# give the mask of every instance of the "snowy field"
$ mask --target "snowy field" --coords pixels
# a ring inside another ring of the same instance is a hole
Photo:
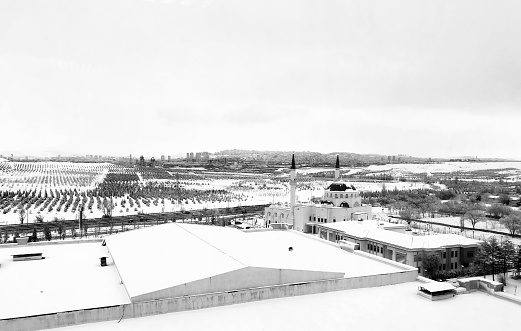
[[[279,176],[272,174],[240,173],[231,171],[225,172],[206,171],[202,168],[183,169],[189,178],[181,181],[182,187],[187,190],[225,190],[231,196],[220,199],[192,199],[152,198],[152,204],[138,197],[139,205],[130,206],[121,202],[130,200],[128,196],[112,196],[114,206],[112,213],[115,216],[188,210],[217,208],[276,203],[285,203],[289,201],[288,173],[284,173]],[[121,173],[130,171],[137,174],[140,185],[175,185],[176,169],[171,169],[164,171],[172,179],[152,178],[146,177],[136,170],[106,163],[31,162],[0,162],[0,192],[25,192],[29,191],[40,192],[48,192],[52,190],[65,190],[67,199],[72,199],[71,191],[76,190],[81,193],[96,188],[102,183],[109,172]],[[427,173],[515,168],[521,173],[521,162],[447,162],[439,164],[393,164],[360,168],[341,168],[341,173],[348,174],[367,171],[376,172],[415,173]],[[308,176],[318,172],[332,171],[332,168],[297,168],[297,191],[296,198],[298,202],[307,202],[314,198],[322,197],[324,189],[332,182],[323,180],[298,182],[299,175]],[[43,216],[45,222],[56,218],[79,219],[78,210],[57,210],[58,208],[43,208],[34,204],[25,204],[26,213],[24,222],[34,222],[37,215]],[[410,190],[414,189],[439,188],[428,184],[415,182],[359,182],[351,182],[359,191],[382,191],[384,184],[387,190]],[[0,215],[0,224],[15,224],[20,222],[17,212],[21,205],[15,200],[10,209],[5,206]],[[90,218],[100,218],[104,212],[95,205],[91,210],[85,210],[85,217]],[[505,170],[509,175],[518,171]]]
[[[482,170],[515,168],[521,172],[521,162],[442,162],[444,163],[414,164],[400,164],[372,165],[366,168],[367,170],[374,171],[388,171],[393,170],[414,173],[434,173],[465,172]]]
[[[120,322],[115,321],[69,327],[61,330],[79,331],[102,330],[112,331],[119,330],[131,331],[136,330],[270,330],[352,330],[399,330],[403,331],[476,330],[498,329],[503,330],[514,330],[518,328],[521,306],[480,292],[476,292],[438,301],[431,301],[416,294],[418,286],[423,283],[412,282],[396,285],[351,290],[282,298],[236,305],[159,315],[135,319],[124,319]]]

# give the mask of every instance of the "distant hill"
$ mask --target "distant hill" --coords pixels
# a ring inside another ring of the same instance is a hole
[[[334,165],[336,159],[336,155],[339,155],[341,166],[365,166],[373,164],[406,163],[422,163],[435,162],[432,159],[415,157],[404,155],[389,155],[367,154],[360,154],[344,152],[324,153],[305,151],[267,151],[249,150],[231,149],[213,153],[214,157],[219,158],[226,158],[230,160],[234,159],[244,161],[263,162],[267,164],[289,164],[291,160],[291,155],[294,154],[300,166],[330,166]]]

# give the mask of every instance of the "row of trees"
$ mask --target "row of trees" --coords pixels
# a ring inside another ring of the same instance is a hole
[[[362,192],[363,203],[378,204],[385,205],[396,211],[402,218],[412,220],[428,216],[433,217],[439,215],[460,216],[462,226],[467,222],[475,229],[477,224],[485,221],[489,218],[498,220],[500,224],[504,225],[512,235],[517,234],[521,234],[521,213],[503,204],[493,204],[487,207],[482,202],[469,192],[461,192],[457,193],[453,190],[434,191],[422,189],[406,191],[402,191],[394,190],[390,191],[386,190],[384,186],[381,192]]]
[[[467,221],[475,230],[476,225],[481,222],[486,222],[489,217],[497,220],[508,230],[511,235],[521,234],[521,212],[518,211],[506,206],[498,205],[493,205],[486,207],[481,204],[459,204],[460,209],[459,213],[461,216],[461,226],[463,227]],[[407,206],[400,210],[399,213],[400,217],[410,221],[421,218],[425,213],[419,209],[414,209]],[[445,213],[446,208],[437,208],[433,210],[429,210],[429,212],[436,212],[441,214]],[[445,204],[440,205],[443,207]]]

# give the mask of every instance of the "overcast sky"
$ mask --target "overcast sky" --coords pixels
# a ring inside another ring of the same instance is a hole
[[[0,0],[0,154],[39,154],[170,155],[201,151],[212,152],[230,148],[269,150],[403,154],[418,156],[458,156],[521,158],[518,140],[521,122],[521,2],[517,0],[392,0],[329,1],[317,0],[175,0],[169,1],[149,0],[71,0],[51,1]]]

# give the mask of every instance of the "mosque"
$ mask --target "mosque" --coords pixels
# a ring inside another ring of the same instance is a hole
[[[372,218],[372,210],[370,205],[362,205],[360,192],[351,184],[340,180],[340,172],[339,157],[337,156],[334,174],[334,181],[326,188],[321,201],[317,203],[310,202],[302,204],[296,204],[295,198],[296,186],[296,173],[295,158],[293,154],[290,176],[290,202],[289,206],[279,205],[271,205],[265,208],[265,223],[267,227],[278,228],[288,227],[306,233],[318,233],[317,225],[325,223],[333,223],[343,221],[350,221],[367,220]]]

